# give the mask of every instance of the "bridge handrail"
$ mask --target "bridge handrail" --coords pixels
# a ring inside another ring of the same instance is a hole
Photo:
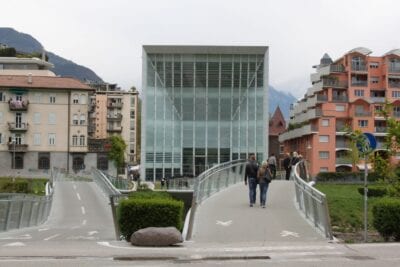
[[[54,177],[58,175],[58,170],[51,170],[51,177],[49,181],[46,185],[46,196],[38,196],[26,194],[4,193],[0,194],[0,232],[27,227],[39,225],[46,221],[50,213],[53,197],[53,192],[52,181],[54,181]]]
[[[304,214],[306,219],[314,225],[318,229],[322,231],[326,238],[333,239],[329,213],[329,208],[328,208],[326,195],[318,190],[312,186],[313,182],[308,183],[303,179],[308,179],[307,168],[307,164],[304,160],[299,162],[295,165],[291,175],[295,183],[296,201],[298,205],[299,210]]]
[[[101,171],[95,168],[92,168],[92,171],[94,180],[96,183],[104,192],[105,193],[110,196],[113,195],[119,195],[121,194],[120,190],[116,188],[113,184],[108,178],[106,174],[105,174]]]
[[[189,240],[192,235],[195,213],[197,206],[201,204],[205,200],[214,194],[227,187],[238,182],[243,181],[244,177],[244,173],[245,167],[247,160],[235,160],[229,162],[223,163],[215,166],[205,171],[195,178],[195,181],[193,191],[192,205],[190,211],[187,234],[185,239]]]

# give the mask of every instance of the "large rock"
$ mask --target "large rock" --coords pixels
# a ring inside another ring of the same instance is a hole
[[[131,244],[138,246],[168,246],[179,243],[183,242],[183,238],[181,233],[174,227],[150,227],[141,229],[133,233],[131,237]]]

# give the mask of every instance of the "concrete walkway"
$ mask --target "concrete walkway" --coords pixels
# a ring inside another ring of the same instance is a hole
[[[237,244],[241,243],[245,246],[267,246],[274,243],[297,242],[328,242],[329,240],[324,237],[319,233],[305,220],[295,206],[295,198],[294,185],[292,181],[275,180],[270,184],[267,196],[267,207],[264,209],[259,206],[259,190],[257,190],[257,204],[253,207],[249,207],[248,187],[242,183],[232,186],[213,196],[200,205],[196,213],[193,237],[194,243]]]

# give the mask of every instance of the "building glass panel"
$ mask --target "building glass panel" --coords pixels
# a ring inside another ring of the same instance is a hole
[[[145,133],[142,138],[142,156],[143,161],[142,176],[147,180],[158,180],[166,176],[196,176],[207,169],[217,164],[240,158],[246,158],[249,153],[256,153],[260,161],[266,158],[268,129],[266,128],[268,104],[265,98],[269,89],[265,87],[268,69],[268,47],[197,47],[163,46],[144,46],[143,93],[144,93],[142,127]]]

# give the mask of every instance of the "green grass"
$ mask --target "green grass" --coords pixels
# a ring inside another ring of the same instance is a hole
[[[364,186],[363,185],[357,184],[327,184],[321,183],[316,185],[317,189],[326,194],[327,197],[332,227],[334,231],[348,233],[359,231],[364,229],[364,203],[363,196],[359,194],[357,189]],[[379,198],[369,197],[368,200],[368,229],[374,231],[375,230],[372,225],[372,207]]]
[[[45,186],[48,179],[42,178],[38,179],[20,178],[15,178],[15,182],[27,182],[28,184],[28,191],[23,193],[25,193],[39,195],[45,195]],[[13,178],[9,177],[0,177],[0,193],[11,193],[6,190],[3,188],[8,184],[13,182]]]

